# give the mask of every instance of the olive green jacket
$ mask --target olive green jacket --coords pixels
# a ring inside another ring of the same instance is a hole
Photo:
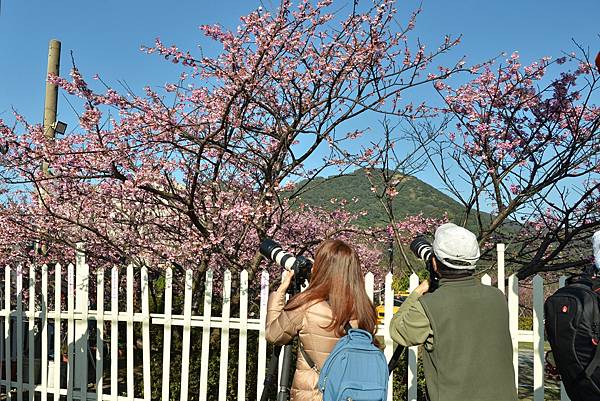
[[[472,277],[448,280],[444,279],[440,280],[440,286],[435,292],[422,295],[414,292],[407,298],[391,321],[390,333],[393,340],[403,346],[423,345],[423,366],[429,398],[433,401],[516,401],[517,397],[512,360],[512,344],[508,326],[508,310],[505,297],[497,288],[484,285]]]

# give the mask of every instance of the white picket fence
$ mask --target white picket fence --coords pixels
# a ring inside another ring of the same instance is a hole
[[[268,357],[264,331],[269,287],[269,275],[264,271],[260,276],[260,313],[258,318],[248,317],[248,272],[242,271],[240,275],[239,317],[231,317],[230,307],[232,275],[228,270],[223,275],[221,316],[210,316],[213,297],[213,271],[206,272],[203,316],[192,315],[192,270],[187,271],[185,277],[183,314],[173,314],[173,273],[170,268],[165,271],[164,313],[149,313],[148,269],[142,268],[135,272],[132,266],[126,268],[126,310],[119,310],[119,275],[122,271],[115,267],[110,272],[110,309],[105,310],[105,272],[100,270],[91,276],[82,254],[78,254],[75,265],[67,265],[67,298],[66,305],[48,311],[48,295],[49,271],[45,264],[39,271],[33,266],[29,267],[28,293],[29,299],[28,306],[23,303],[23,270],[6,267],[3,293],[4,307],[0,313],[0,332],[4,333],[4,341],[0,341],[0,370],[0,394],[6,394],[6,399],[77,400],[151,400],[150,325],[160,325],[164,332],[162,382],[161,400],[172,399],[169,391],[171,358],[171,335],[173,326],[182,326],[181,400],[187,400],[191,358],[200,358],[199,399],[225,401],[229,368],[228,357],[230,347],[236,347],[239,353],[237,385],[237,400],[247,400],[247,358],[257,358],[257,393],[259,398],[262,391]],[[533,281],[533,331],[518,331],[518,281],[514,275],[508,278],[508,288],[504,288],[504,244],[498,244],[498,286],[507,295],[510,317],[510,330],[513,342],[513,359],[518,386],[518,342],[533,343],[533,401],[544,401],[543,279],[537,275]],[[220,369],[218,393],[208,390],[210,330],[220,328]],[[384,301],[385,317],[378,329],[384,340],[386,358],[390,358],[393,352],[393,343],[388,330],[393,311],[392,274],[385,276]],[[134,397],[134,352],[134,323],[141,324],[143,398]],[[389,384],[400,375],[408,374],[408,401],[417,401],[417,346],[409,349],[409,367],[407,372],[394,371]],[[88,322],[97,321],[95,387],[88,391]],[[118,364],[118,322],[126,322],[126,338],[126,391],[119,390]],[[110,387],[104,390],[103,343],[105,323],[110,324]],[[59,329],[66,320],[67,331],[67,362],[62,362],[60,333],[54,333],[53,341],[48,341],[48,323]],[[202,328],[201,355],[190,355],[190,334],[192,328]],[[34,335],[29,335],[24,345],[24,329],[32,334],[36,325],[41,325],[41,358],[35,356]],[[54,305],[61,305],[61,268],[56,268],[54,275]],[[258,355],[247,355],[249,331],[258,331]],[[89,285],[92,279],[96,283],[97,309],[89,309]],[[367,292],[373,300],[374,278],[370,272],[365,278]],[[239,330],[239,344],[229,344],[231,330]],[[141,303],[141,312],[133,312],[134,295],[139,295]],[[66,385],[63,389],[60,384],[61,369],[66,369]],[[413,274],[410,279],[411,292],[418,284],[418,277]],[[40,366],[41,383],[35,384],[36,366]],[[137,279],[141,283],[138,294],[134,294],[134,283]],[[491,278],[486,273],[481,280],[490,286]],[[53,349],[54,359],[49,361],[49,348]],[[35,293],[40,279],[41,294]],[[568,399],[563,389],[560,400]],[[15,306],[11,306],[11,297],[16,297]],[[389,401],[394,398],[391,390],[388,396]],[[16,376],[12,371],[16,366]]]

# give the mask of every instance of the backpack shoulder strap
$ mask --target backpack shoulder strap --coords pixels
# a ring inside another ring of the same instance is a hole
[[[301,341],[299,341],[299,347],[302,354],[305,360],[311,369],[315,371],[318,374],[320,374],[320,370],[317,367],[315,363],[305,350],[303,345]]]
[[[595,354],[593,358],[586,368],[585,370],[585,374],[587,377],[591,377],[591,376],[594,372],[600,365],[600,346],[596,346],[596,349]]]
[[[586,376],[590,377],[594,372],[599,365],[600,367],[600,347],[598,342],[600,335],[600,295],[594,292],[594,296],[595,300],[593,308],[592,336],[592,340],[595,340],[596,350],[594,356],[586,368],[585,371]]]

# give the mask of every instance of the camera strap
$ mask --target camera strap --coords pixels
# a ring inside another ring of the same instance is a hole
[[[397,366],[399,361],[402,354],[406,348],[406,347],[397,344],[396,349],[395,349],[391,358],[388,364],[388,369],[389,375]]]
[[[316,364],[308,354],[305,350],[303,345],[301,341],[299,341],[299,345],[300,351],[302,354],[309,367],[318,374],[320,374],[320,371]],[[346,332],[346,335],[352,327],[348,321],[344,327]]]

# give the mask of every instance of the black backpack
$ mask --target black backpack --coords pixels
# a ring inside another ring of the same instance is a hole
[[[566,391],[572,401],[598,401],[600,397],[600,350],[598,346],[600,335],[600,293],[594,291],[599,284],[588,275],[570,277],[567,281],[566,286],[557,291],[545,301],[545,328],[555,361]]]

